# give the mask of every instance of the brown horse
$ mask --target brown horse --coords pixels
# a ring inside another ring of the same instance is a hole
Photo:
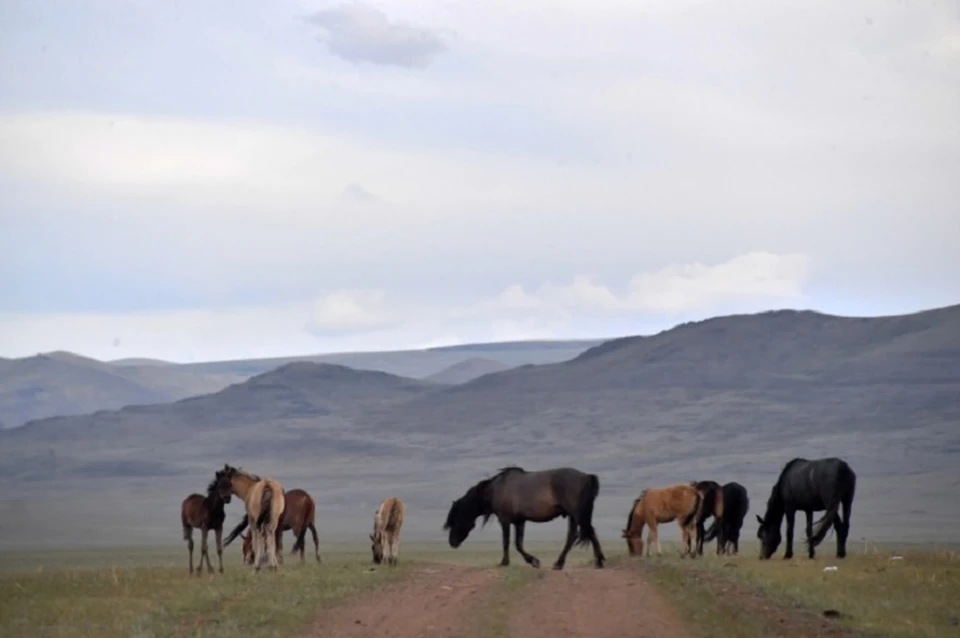
[[[404,519],[404,505],[400,498],[394,497],[388,497],[382,501],[375,513],[373,525],[373,531],[370,535],[373,562],[380,565],[386,557],[387,565],[396,566],[398,559],[400,534]]]
[[[252,521],[253,546],[255,555],[254,571],[259,571],[265,560],[272,571],[279,567],[276,550],[276,534],[285,505],[285,497],[282,485],[274,479],[261,477],[226,464],[222,473],[231,481],[231,491],[244,501],[248,521]]]
[[[676,484],[670,486],[645,489],[634,502],[627,519],[627,525],[623,532],[630,555],[643,554],[642,532],[645,525],[649,528],[648,534],[646,556],[650,555],[650,546],[656,543],[658,556],[662,554],[658,534],[658,524],[676,520],[681,529],[684,547],[683,555],[695,555],[690,546],[702,500],[700,493],[691,484]]]
[[[715,524],[722,519],[724,510],[724,500],[721,486],[715,481],[708,480],[706,481],[693,481],[689,483],[701,494],[702,502],[696,522],[696,551],[698,556],[702,556],[706,533],[705,526],[706,519],[712,516]],[[721,545],[718,540],[717,547],[717,554],[721,554]]]
[[[320,563],[318,536],[315,526],[315,513],[316,509],[314,500],[304,489],[293,489],[285,492],[285,505],[280,524],[277,529],[276,535],[277,557],[282,564],[282,533],[287,530],[293,530],[295,537],[295,542],[290,554],[299,551],[301,564],[304,563],[305,538],[307,530],[311,532],[315,548],[316,561]],[[242,550],[245,563],[253,565],[254,559],[253,545],[251,535],[240,535],[243,540]],[[233,529],[224,542],[224,546],[228,545],[248,526],[248,519],[245,515],[239,524]]]
[[[200,564],[196,570],[197,576],[201,575],[204,560],[206,560],[209,574],[214,572],[208,553],[208,531],[214,530],[217,548],[219,572],[223,574],[222,550],[222,539],[223,523],[225,519],[224,505],[230,502],[232,493],[230,482],[222,471],[218,471],[207,489],[207,496],[195,493],[188,496],[181,503],[181,520],[184,540],[188,542],[189,562],[189,574],[194,574],[193,552],[194,546],[192,534],[194,528],[201,529],[201,549]]]
[[[566,557],[575,542],[579,545],[592,544],[595,568],[602,568],[605,559],[592,523],[593,508],[600,486],[598,477],[569,467],[528,472],[518,467],[506,467],[492,477],[482,480],[467,490],[463,496],[453,502],[443,528],[449,531],[449,545],[454,548],[459,547],[475,526],[477,518],[482,516],[484,525],[493,514],[498,518],[502,529],[503,551],[501,566],[509,565],[510,524],[514,525],[516,549],[529,565],[539,569],[540,561],[523,549],[525,522],[547,522],[559,517],[569,518],[566,542],[553,567],[557,570],[563,569]]]

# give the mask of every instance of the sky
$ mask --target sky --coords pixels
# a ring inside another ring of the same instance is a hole
[[[150,357],[182,362],[342,351],[394,349],[513,339],[603,337],[656,332],[688,319],[780,308],[805,308],[846,315],[895,314],[960,303],[960,6],[954,1],[824,0],[718,3],[671,0],[300,1],[4,0],[0,5],[0,356],[12,358],[63,349],[102,359]]]

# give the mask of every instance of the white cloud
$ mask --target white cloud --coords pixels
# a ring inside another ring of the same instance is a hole
[[[15,357],[56,349],[70,350],[98,358],[153,357],[184,361],[292,355],[334,351],[395,349],[438,346],[466,342],[598,336],[593,325],[610,325],[605,319],[612,316],[623,318],[622,326],[657,325],[664,327],[680,319],[706,316],[734,302],[754,311],[801,301],[810,268],[807,256],[749,253],[715,265],[694,264],[676,265],[635,275],[622,294],[583,275],[564,285],[545,284],[530,292],[515,284],[494,298],[460,306],[431,301],[415,305],[403,299],[391,299],[384,291],[348,289],[332,292],[310,302],[262,307],[123,313],[99,313],[28,316],[0,315],[0,351]]]

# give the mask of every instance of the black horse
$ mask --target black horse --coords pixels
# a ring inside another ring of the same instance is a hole
[[[856,475],[847,463],[840,459],[831,457],[814,460],[795,458],[785,465],[771,493],[764,517],[756,516],[760,525],[757,534],[761,544],[761,559],[768,559],[776,552],[781,540],[779,527],[785,515],[787,523],[785,560],[793,557],[793,532],[796,511],[803,511],[806,515],[806,532],[809,558],[814,558],[816,546],[824,540],[831,526],[835,528],[837,536],[837,558],[844,558],[846,554],[846,543],[849,533],[851,509],[856,487]],[[813,525],[813,513],[825,510],[826,514]]]
[[[723,485],[721,489],[722,511],[719,519],[715,518],[711,526],[706,532],[704,541],[709,542],[717,538],[717,554],[727,554],[732,543],[732,552],[735,556],[739,551],[739,538],[744,518],[749,509],[749,501],[747,490],[737,482],[731,482]]]
[[[707,518],[712,516],[715,524],[722,516],[724,509],[724,502],[722,496],[722,488],[716,481],[691,481],[691,485],[701,494],[701,503],[696,514],[696,546],[695,555],[702,556],[705,539],[705,533],[704,524]]]
[[[566,543],[553,568],[559,570],[563,568],[567,555],[576,540],[577,545],[592,544],[596,568],[602,568],[605,559],[592,523],[593,507],[599,491],[599,480],[596,475],[584,473],[573,468],[560,468],[528,472],[518,466],[500,469],[493,477],[482,480],[467,490],[463,496],[453,502],[443,528],[449,531],[449,545],[458,548],[474,528],[478,517],[483,516],[484,526],[492,514],[496,516],[502,528],[503,548],[501,566],[509,565],[510,524],[514,525],[516,549],[530,565],[539,569],[540,561],[523,549],[525,522],[548,522],[560,516],[569,519]]]

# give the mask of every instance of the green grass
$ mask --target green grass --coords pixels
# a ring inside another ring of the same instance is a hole
[[[97,548],[0,552],[0,635],[24,637],[199,636],[287,636],[302,628],[323,606],[399,577],[418,563],[438,561],[489,569],[500,561],[500,550],[497,543],[477,543],[455,550],[436,544],[402,544],[398,569],[372,568],[369,546],[353,544],[328,544],[321,548],[322,565],[317,565],[308,554],[305,566],[287,554],[279,572],[253,574],[250,567],[241,565],[239,547],[231,546],[225,550],[225,573],[190,577],[187,573],[186,547],[105,549]],[[537,574],[522,563],[503,572],[504,592]],[[556,543],[530,544],[530,551],[556,552]]]
[[[827,608],[840,611],[840,625],[867,635],[898,637],[930,637],[960,634],[960,556],[955,549],[905,547],[901,552],[890,546],[850,549],[846,560],[835,559],[832,545],[826,544],[812,562],[803,555],[787,561],[777,557],[769,561],[758,561],[754,547],[742,544],[740,557],[718,557],[705,553],[704,560],[691,561],[670,557],[651,561],[650,575],[694,624],[704,630],[703,635],[764,635],[772,618],[753,613],[767,600],[781,610],[820,616]],[[727,599],[721,592],[740,591]],[[752,594],[760,595],[761,599],[743,601]],[[836,572],[823,570],[836,565]],[[743,633],[730,633],[740,626]],[[902,556],[900,560],[891,560],[891,556]]]

